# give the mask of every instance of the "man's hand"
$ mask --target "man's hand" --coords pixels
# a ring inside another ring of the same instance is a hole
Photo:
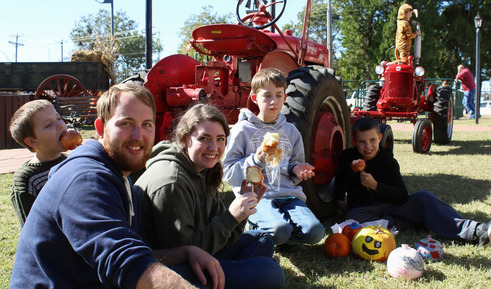
[[[315,174],[313,171],[315,168],[315,167],[307,163],[301,163],[293,167],[292,171],[300,181],[304,181],[309,179],[316,175]]]
[[[204,285],[206,285],[207,281],[203,271],[207,271],[213,282],[213,289],[223,289],[225,286],[225,278],[223,270],[218,260],[211,255],[205,251],[197,247],[193,246],[186,246],[186,251],[188,258],[188,260],[196,275],[199,281]]]

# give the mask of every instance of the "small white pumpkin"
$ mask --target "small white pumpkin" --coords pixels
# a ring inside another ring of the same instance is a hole
[[[423,274],[424,268],[424,261],[422,257],[419,252],[405,244],[402,245],[402,246],[392,251],[389,255],[387,262],[387,268],[390,275],[395,278],[414,279],[419,278]]]

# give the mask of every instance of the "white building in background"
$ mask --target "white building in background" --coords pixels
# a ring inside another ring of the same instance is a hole
[[[487,80],[489,81],[483,81],[481,87],[481,91],[480,108],[479,110],[481,115],[491,115],[491,80]]]

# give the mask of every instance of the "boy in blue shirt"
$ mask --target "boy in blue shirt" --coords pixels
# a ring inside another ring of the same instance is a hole
[[[240,193],[240,185],[245,176],[246,167],[257,166],[262,169],[265,183],[269,188],[257,206],[257,212],[249,217],[249,223],[252,227],[268,231],[272,235],[276,245],[283,245],[284,249],[298,248],[298,244],[314,244],[320,241],[324,235],[324,228],[306,204],[306,196],[298,184],[313,177],[315,167],[305,162],[303,141],[300,133],[294,125],[286,121],[286,117],[280,112],[286,99],[285,90],[287,85],[286,80],[279,70],[272,68],[265,68],[256,73],[252,80],[250,100],[260,109],[256,116],[250,109],[243,109],[239,115],[239,120],[231,130],[226,149],[223,163],[224,167],[224,180],[232,186],[235,194]],[[267,165],[266,160],[267,155],[263,150],[262,142],[264,137],[267,132],[280,134],[280,141],[278,147],[283,151],[279,165]]]

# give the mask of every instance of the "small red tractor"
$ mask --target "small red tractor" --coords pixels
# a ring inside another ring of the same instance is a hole
[[[363,108],[353,110],[351,114],[357,117],[370,116],[378,119],[381,123],[381,131],[383,135],[382,144],[386,147],[393,148],[393,134],[390,126],[386,124],[386,120],[413,121],[414,127],[412,141],[413,151],[417,153],[429,153],[433,137],[435,144],[448,144],[451,140],[453,128],[453,100],[451,87],[443,85],[437,88],[435,84],[428,85],[424,78],[425,72],[424,68],[418,65],[421,54],[421,36],[417,36],[415,40],[414,56],[409,56],[407,62],[396,61],[392,62],[383,61],[380,65],[376,66],[375,71],[379,75],[381,85],[372,85],[368,87]],[[413,21],[418,30],[421,25],[417,22]]]
[[[347,105],[340,78],[335,76],[335,71],[328,67],[329,59],[329,52],[326,46],[307,40],[306,26],[301,37],[294,37],[289,30],[282,32],[275,24],[285,9],[287,0],[258,0],[248,1],[238,0],[236,8],[238,25],[220,24],[206,25],[195,29],[192,34],[193,38],[190,43],[195,50],[207,56],[211,60],[203,64],[186,55],[172,55],[161,60],[150,69],[145,77],[141,75],[127,81],[144,80],[144,84],[154,95],[157,108],[157,141],[169,138],[169,134],[177,116],[193,102],[204,102],[216,105],[227,117],[231,125],[237,121],[240,108],[248,107],[248,101],[251,88],[251,80],[257,71],[263,68],[276,67],[288,78],[287,99],[282,111],[290,122],[294,123],[301,133],[304,141],[306,161],[316,166],[316,174],[314,178],[302,184],[308,199],[307,203],[321,221],[337,212],[329,187],[337,169],[337,160],[342,150],[351,144],[350,125],[350,112]],[[307,0],[305,20],[309,18],[311,0]],[[272,25],[277,32],[265,30]],[[274,11],[280,11],[276,18]]]

